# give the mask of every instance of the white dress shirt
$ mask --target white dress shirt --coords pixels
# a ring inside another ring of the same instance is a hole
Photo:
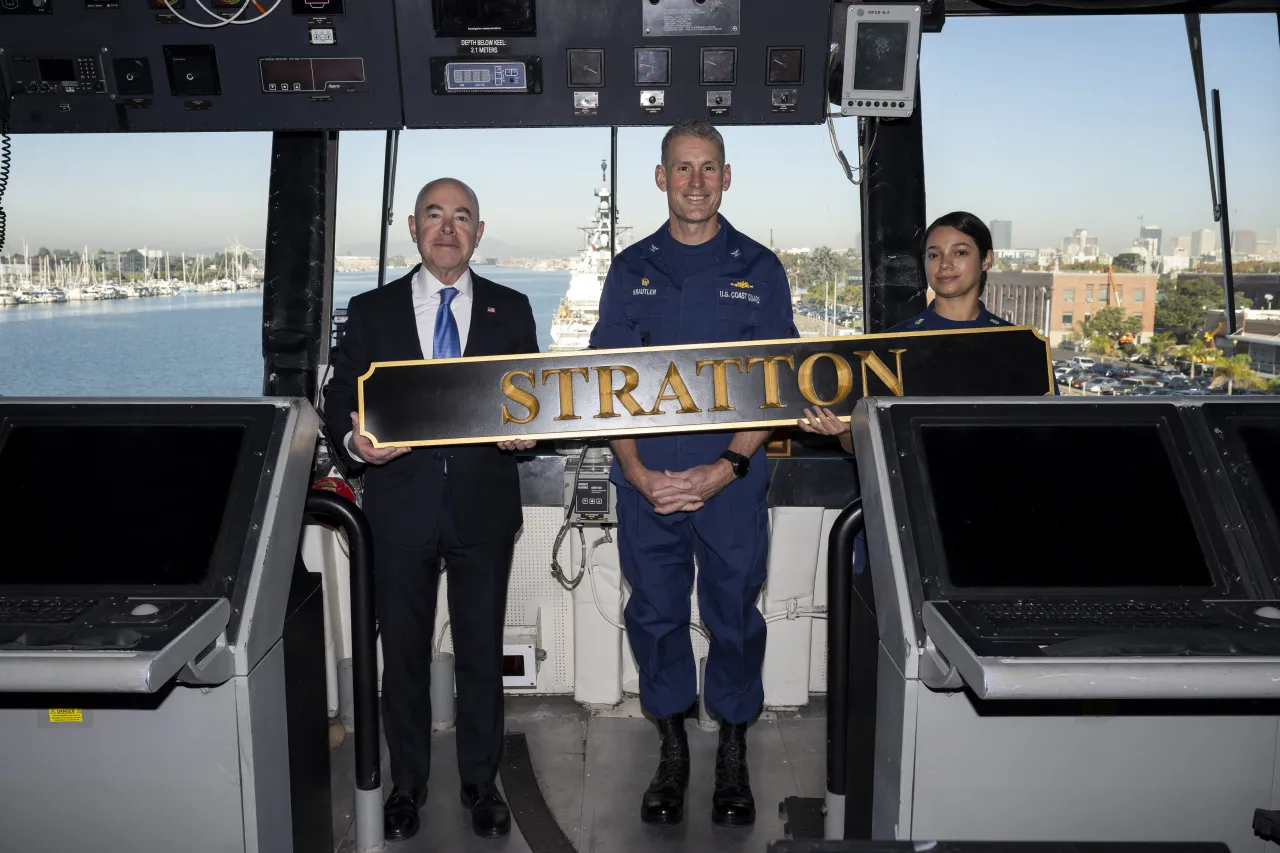
[[[424,359],[432,359],[434,348],[435,320],[441,301],[441,291],[445,286],[423,266],[420,266],[411,283],[412,301],[419,341]],[[465,353],[468,339],[473,301],[473,283],[469,266],[454,285],[459,291],[450,304],[450,309],[458,329],[460,353]],[[350,451],[353,432],[349,432],[344,439],[344,445]]]
[[[424,359],[433,359],[435,320],[441,301],[440,293],[445,286],[422,265],[414,276],[412,283],[413,305],[419,339]],[[473,286],[471,272],[468,267],[454,286],[459,290],[449,305],[458,329],[461,354],[466,352],[473,301]]]

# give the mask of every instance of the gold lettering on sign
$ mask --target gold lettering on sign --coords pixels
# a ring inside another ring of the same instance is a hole
[[[650,414],[664,414],[661,409],[661,403],[665,400],[674,400],[680,403],[679,414],[701,413],[701,409],[697,407],[674,362],[670,362],[654,406]],[[666,394],[668,387],[673,390],[675,394]]]
[[[750,373],[751,367],[758,363],[764,365],[765,403],[758,408],[764,409],[777,408],[786,408],[779,400],[779,383],[776,366],[778,362],[786,362],[788,366],[794,368],[793,357],[789,355],[748,358],[747,363],[747,372]]]
[[[617,397],[632,416],[648,414],[631,394],[639,385],[639,374],[632,366],[616,365],[596,368],[599,390],[599,413],[593,418],[602,418],[621,417],[613,408],[613,398]],[[624,385],[618,389],[613,389],[613,374],[616,370],[622,372],[624,377]]]
[[[515,376],[523,376],[528,380],[531,388],[535,386],[534,374],[530,371],[516,370],[507,373],[502,379],[501,386],[503,394],[511,400],[524,406],[528,409],[528,415],[523,418],[516,418],[510,413],[506,404],[502,405],[502,423],[527,424],[537,416],[540,405],[537,399],[532,393],[516,386],[513,381]]]
[[[831,406],[836,405],[845,399],[853,388],[853,374],[850,366],[844,358],[832,352],[820,352],[807,357],[799,368],[798,375],[799,390],[806,400],[817,406]],[[816,362],[823,358],[830,359],[836,369],[837,385],[835,396],[830,400],[825,400],[819,397],[813,383],[813,373]]]
[[[558,376],[559,390],[560,413],[554,420],[561,421],[582,419],[575,414],[574,407],[572,380],[575,375],[581,375],[585,382],[590,383],[587,368],[580,367],[574,368],[567,367],[563,368],[547,369],[542,371],[542,382],[544,386],[552,376]]]
[[[896,377],[880,359],[871,351],[858,351],[854,353],[861,361],[862,367],[862,376],[863,396],[869,396],[867,370],[868,365],[875,374],[889,389],[894,396],[904,396],[904,383],[902,374],[901,355],[908,350],[904,349],[890,349],[889,353],[896,355]]]
[[[727,381],[727,365],[732,364],[736,366],[741,374],[744,370],[742,359],[716,359],[696,361],[696,374],[700,376],[704,366],[711,365],[713,369],[714,406],[708,412],[736,411],[736,408],[729,404]]]

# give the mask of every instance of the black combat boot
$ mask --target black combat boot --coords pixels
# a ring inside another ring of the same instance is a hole
[[[683,820],[684,801],[690,773],[690,762],[684,715],[679,714],[657,722],[661,738],[660,759],[657,771],[643,798],[641,813],[642,822],[662,826],[675,826]]]
[[[734,827],[752,825],[755,817],[754,801],[750,787],[746,757],[746,736],[747,724],[729,724],[721,721],[715,769],[715,788],[713,796],[712,820],[715,824]]]

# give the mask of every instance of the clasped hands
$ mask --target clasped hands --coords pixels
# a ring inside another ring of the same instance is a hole
[[[358,413],[351,411],[352,433],[349,449],[370,465],[381,466],[411,451],[409,447],[398,447],[378,448],[365,436],[360,433]],[[506,451],[526,450],[535,446],[536,441],[525,439],[511,439],[497,442],[497,448]]]
[[[628,475],[627,480],[653,505],[656,514],[667,515],[677,512],[691,512],[700,509],[704,503],[735,479],[732,467],[726,460],[718,460],[713,464],[701,465],[679,472],[653,470],[642,468]]]

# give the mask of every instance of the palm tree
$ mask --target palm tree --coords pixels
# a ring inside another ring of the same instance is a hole
[[[1191,378],[1194,379],[1196,374],[1196,363],[1207,363],[1212,360],[1209,356],[1209,351],[1203,339],[1194,336],[1187,345],[1181,348],[1181,354],[1191,362]]]
[[[1158,333],[1148,343],[1148,352],[1153,362],[1163,365],[1176,346],[1176,339],[1174,335],[1169,333]]]
[[[1229,395],[1233,393],[1233,387],[1237,385],[1246,388],[1257,387],[1260,383],[1260,378],[1251,366],[1251,358],[1244,353],[1232,356],[1220,355],[1213,365],[1213,377],[1212,386],[1217,387],[1223,384],[1227,386]]]

